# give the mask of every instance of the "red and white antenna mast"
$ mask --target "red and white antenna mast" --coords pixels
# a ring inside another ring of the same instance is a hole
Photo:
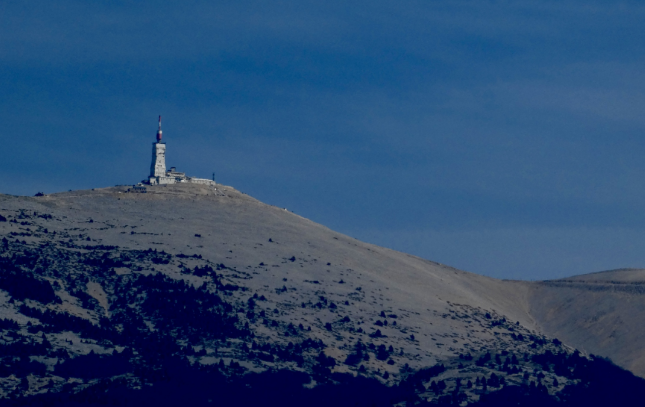
[[[161,121],[161,114],[159,117],[159,122],[157,136],[157,142],[160,142],[162,138]]]

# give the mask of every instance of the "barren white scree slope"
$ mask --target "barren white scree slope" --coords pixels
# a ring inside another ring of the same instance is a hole
[[[585,381],[577,374],[601,362],[590,353],[607,357],[640,376],[644,374],[642,342],[642,270],[619,270],[548,282],[501,281],[466,272],[402,253],[360,242],[278,207],[268,206],[228,186],[181,183],[147,186],[147,193],[138,193],[125,186],[31,197],[0,196],[1,267],[0,298],[2,369],[0,388],[4,397],[68,394],[83,398],[98,388],[114,387],[143,392],[173,378],[168,357],[188,370],[229,380],[284,371],[305,375],[308,391],[364,377],[387,391],[403,391],[402,383],[414,383],[405,397],[390,394],[393,405],[413,396],[419,402],[451,400],[460,404],[477,403],[507,388],[525,388],[552,397]]]

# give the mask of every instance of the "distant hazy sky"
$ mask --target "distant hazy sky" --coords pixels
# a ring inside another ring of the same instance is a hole
[[[134,183],[147,177],[158,114],[163,114],[168,163],[191,175],[216,178],[267,203],[283,207],[353,237],[482,274],[504,278],[545,279],[621,267],[645,267],[645,7],[643,1],[329,1],[21,1],[0,1],[0,192],[22,195]]]

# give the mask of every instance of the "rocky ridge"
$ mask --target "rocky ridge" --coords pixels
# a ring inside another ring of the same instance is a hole
[[[121,187],[30,197],[0,196],[0,263],[0,325],[2,329],[0,391],[7,400],[26,399],[53,394],[70,395],[88,401],[97,389],[117,385],[133,391],[144,391],[174,377],[169,364],[227,379],[287,370],[309,378],[306,389],[362,377],[398,393],[389,395],[391,404],[411,402],[451,402],[463,405],[482,401],[488,393],[513,386],[553,396],[585,380],[573,373],[594,361],[576,341],[574,331],[563,329],[567,322],[550,310],[558,302],[547,294],[565,284],[587,284],[566,281],[535,283],[495,280],[365,243],[337,233],[286,210],[267,205],[226,186],[174,185],[148,188],[146,195]],[[548,335],[559,330],[569,341]]]

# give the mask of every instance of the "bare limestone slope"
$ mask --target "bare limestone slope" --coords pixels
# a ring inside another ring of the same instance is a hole
[[[284,209],[266,205],[228,186],[175,185],[149,187],[147,193],[133,193],[125,186],[34,197],[0,196],[0,214],[10,221],[0,223],[0,235],[5,238],[3,259],[18,259],[27,251],[42,253],[29,267],[55,287],[57,300],[40,304],[28,299],[18,301],[0,289],[0,317],[18,321],[20,335],[37,342],[46,341],[72,355],[107,354],[124,349],[107,341],[91,341],[71,332],[46,334],[24,324],[38,324],[37,310],[71,314],[99,327],[127,308],[123,303],[125,276],[161,275],[222,296],[237,312],[241,326],[252,333],[252,345],[241,340],[177,337],[178,347],[202,349],[188,359],[203,364],[238,361],[251,372],[282,367],[306,372],[321,363],[315,349],[303,351],[304,361],[294,363],[260,357],[248,348],[268,343],[285,347],[314,340],[325,344],[323,353],[336,361],[330,365],[338,373],[364,374],[390,384],[402,379],[407,369],[422,369],[442,362],[449,371],[436,379],[449,378],[458,390],[460,378],[471,380],[503,370],[507,384],[526,383],[530,374],[536,374],[530,366],[512,369],[500,360],[475,364],[472,360],[491,352],[509,359],[516,354],[530,365],[530,355],[547,350],[570,352],[574,347],[609,357],[640,375],[645,374],[637,343],[639,331],[628,329],[641,319],[641,297],[622,288],[640,287],[638,281],[620,282],[583,277],[564,281],[533,283],[492,279],[363,242],[338,233]],[[568,379],[548,370],[535,379],[553,392],[562,389]],[[373,357],[353,363],[347,360],[363,344],[370,344]],[[29,379],[28,395],[44,390],[45,379]],[[90,275],[88,266],[95,264],[117,264],[103,274]],[[154,333],[160,320],[140,315],[136,317]],[[52,366],[60,362],[51,351],[41,361]],[[12,378],[0,382],[4,389],[18,389]],[[466,393],[472,402],[482,392],[473,388]],[[53,373],[50,383],[63,384],[63,379]],[[216,270],[218,279],[203,270]],[[135,263],[119,259],[144,259]],[[551,339],[562,338],[565,346]],[[619,316],[623,327],[614,323]]]
[[[414,320],[410,330],[419,338],[417,347],[434,356],[452,352],[449,348],[460,349],[465,342],[459,337],[457,345],[451,340],[432,340],[433,336],[451,334],[465,337],[466,332],[454,333],[451,320],[437,319],[435,314],[447,312],[451,303],[494,311],[531,329],[536,328],[523,301],[529,286],[520,282],[505,282],[459,270],[413,256],[368,244],[343,235],[283,209],[264,204],[229,187],[213,188],[195,185],[172,185],[148,188],[148,194],[126,193],[127,188],[111,188],[55,194],[43,197],[26,198],[3,197],[2,212],[24,210],[58,214],[58,222],[42,222],[51,232],[68,233],[72,239],[133,249],[152,248],[173,253],[197,254],[216,263],[222,263],[250,273],[252,278],[243,282],[255,289],[264,289],[268,297],[283,298],[287,296],[275,292],[285,286],[292,295],[294,304],[300,305],[298,293],[302,291],[316,291],[340,298],[349,295],[362,298],[360,313],[377,317],[383,309]],[[4,224],[4,228],[16,228],[10,224]]]
[[[543,331],[562,340],[583,351],[611,358],[617,364],[645,378],[645,325],[645,269],[621,269],[577,276],[564,279],[532,283],[529,292],[530,311]]]

